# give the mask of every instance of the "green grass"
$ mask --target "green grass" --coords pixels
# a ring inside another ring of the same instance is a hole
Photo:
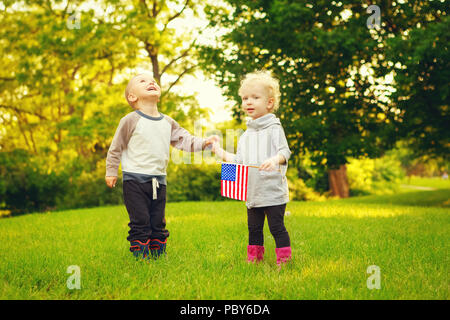
[[[247,228],[244,204],[236,201],[167,203],[167,226],[170,231],[167,257],[150,263],[133,260],[126,241],[128,217],[124,206],[106,207],[29,215],[0,219],[0,299],[449,299],[449,208],[445,203],[450,197],[450,188],[433,191],[412,191],[394,196],[371,196],[322,202],[290,202],[285,222],[292,241],[293,261],[279,272],[276,266],[275,245],[266,223],[265,230],[266,255],[263,263],[255,265],[246,263]],[[369,265],[378,265],[381,271],[381,290],[368,290],[366,283],[369,276],[366,272]],[[71,264],[81,268],[81,290],[69,290],[65,285],[70,274],[65,272]]]

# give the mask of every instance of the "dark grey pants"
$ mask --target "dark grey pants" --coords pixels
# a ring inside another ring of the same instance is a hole
[[[154,239],[165,240],[169,235],[169,231],[165,228],[166,224],[165,215],[166,191],[166,185],[160,185],[157,191],[157,199],[153,200],[153,193],[152,182],[141,183],[131,180],[127,180],[123,182],[123,192],[124,202],[130,218],[128,241],[138,240],[145,243],[149,238]]]
[[[284,224],[284,216],[286,204],[281,205],[247,209],[249,237],[249,245],[256,245],[263,246],[264,240],[263,231],[266,214],[267,216],[269,229],[275,240],[276,246],[277,248],[288,247],[290,246],[290,238]]]

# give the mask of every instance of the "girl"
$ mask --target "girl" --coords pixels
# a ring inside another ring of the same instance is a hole
[[[247,208],[249,239],[247,250],[247,260],[251,262],[263,260],[264,246],[263,228],[266,214],[271,234],[275,238],[277,262],[278,266],[287,261],[291,258],[291,249],[289,235],[284,225],[284,216],[286,204],[289,200],[289,194],[286,176],[287,162],[291,154],[280,120],[272,113],[278,109],[280,97],[279,82],[266,71],[258,71],[246,75],[241,82],[239,94],[242,100],[242,107],[251,120],[247,122],[247,129],[242,135],[239,141],[236,154],[230,153],[221,148],[217,142],[213,144],[213,150],[222,160],[252,166],[257,166],[258,168],[249,167],[248,180],[247,200],[246,204]]]

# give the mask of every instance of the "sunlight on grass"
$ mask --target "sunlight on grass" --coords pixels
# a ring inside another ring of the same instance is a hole
[[[375,217],[392,217],[409,214],[410,214],[414,211],[409,208],[388,208],[381,206],[364,206],[363,208],[353,205],[342,205],[338,207],[322,207],[314,208],[314,210],[310,210],[306,211],[301,209],[291,208],[291,214],[294,216],[329,217],[344,217],[346,216],[358,218]]]
[[[301,276],[305,279],[311,278],[312,279],[318,279],[324,277],[324,273],[328,277],[333,277],[338,275],[342,273],[346,269],[352,269],[352,264],[347,260],[343,258],[333,261],[329,260],[325,261],[318,261],[308,264],[310,265],[303,266],[301,272]]]

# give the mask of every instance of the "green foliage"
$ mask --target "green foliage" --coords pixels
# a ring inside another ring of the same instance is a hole
[[[369,30],[365,25],[369,15],[366,11],[368,4],[355,1],[323,1],[259,0],[245,3],[235,0],[228,0],[227,5],[220,8],[210,6],[208,13],[214,27],[220,26],[229,28],[229,32],[218,38],[218,44],[204,47],[201,54],[205,68],[226,91],[227,95],[235,101],[234,116],[238,119],[242,118],[243,112],[239,106],[240,99],[237,94],[240,78],[246,73],[258,69],[270,69],[280,80],[282,96],[278,113],[283,123],[297,167],[303,156],[309,153],[314,166],[326,166],[330,169],[346,163],[348,158],[377,158],[394,146],[396,140],[407,137],[417,154],[448,157],[449,151],[449,109],[448,105],[449,87],[449,32],[448,5],[443,1],[380,1],[376,3],[381,9],[381,28]],[[394,76],[394,81],[391,85],[383,79],[388,76]]]
[[[0,70],[0,149],[4,161],[11,163],[7,178],[0,180],[1,207],[9,207],[15,211],[39,211],[51,208],[68,208],[120,203],[121,199],[121,189],[119,185],[113,190],[108,190],[104,182],[104,163],[109,146],[120,119],[132,110],[127,104],[123,96],[126,83],[131,76],[143,69],[150,69],[161,85],[163,92],[159,107],[162,112],[171,116],[189,129],[193,119],[208,117],[208,111],[199,108],[195,96],[181,96],[171,90],[181,83],[183,75],[193,73],[197,65],[193,53],[196,30],[177,32],[174,20],[185,17],[185,13],[189,11],[196,17],[200,1],[188,1],[184,7],[179,1],[159,0],[154,2],[105,0],[93,3],[89,1],[62,2],[51,0],[45,1],[1,1],[0,22],[0,64],[7,67]],[[24,148],[28,165],[14,167],[14,151]],[[69,28],[69,20],[74,17],[80,17],[79,26]],[[20,192],[31,199],[20,202]]]
[[[245,73],[258,69],[269,69],[279,78],[282,96],[278,114],[282,122],[296,162],[309,151],[313,165],[333,168],[346,163],[348,157],[376,157],[393,145],[393,122],[395,114],[382,107],[386,105],[375,92],[368,76],[359,72],[361,68],[370,65],[377,42],[366,27],[365,7],[354,1],[329,2],[325,1],[254,1],[243,4],[235,0],[228,0],[233,10],[210,8],[209,17],[217,25],[229,28],[230,32],[218,39],[218,44],[204,48],[202,52],[203,62],[206,69],[226,91],[227,95],[235,101],[234,113],[236,118],[242,117],[243,113],[239,106],[240,99],[237,94],[240,79]],[[343,18],[345,9],[353,13],[350,17]]]
[[[122,188],[122,180],[118,179],[115,188],[111,189],[105,185],[104,168],[100,168],[92,172],[81,171],[79,175],[70,177],[67,191],[57,199],[56,206],[58,210],[67,209],[87,207],[94,207],[108,205],[117,205],[123,203]]]
[[[444,172],[450,172],[450,161],[445,156],[427,155],[417,156],[417,148],[415,151],[411,146],[412,141],[399,141],[394,149],[393,149],[386,153],[399,160],[407,175],[410,176],[412,175],[426,177],[441,177]]]
[[[11,153],[0,153],[0,210],[10,211],[14,215],[27,212],[38,212],[50,210],[59,210],[86,207],[94,207],[106,205],[115,205],[123,203],[122,190],[122,179],[119,178],[115,188],[111,189],[106,186],[104,178],[105,167],[101,165],[87,172],[87,164],[81,163],[68,164],[65,170],[58,172],[49,172],[45,165],[39,163],[23,150],[16,150]],[[212,200],[223,200],[220,194],[220,166],[216,164],[170,164],[168,171],[167,201],[171,202],[193,200],[207,201]]]
[[[450,120],[449,102],[450,98],[450,56],[449,43],[450,17],[444,15],[432,23],[426,22],[410,31],[407,36],[389,39],[387,49],[387,59],[398,62],[397,66],[390,66],[395,73],[395,78],[397,91],[393,94],[393,102],[403,113],[403,124],[401,128],[401,135],[408,138],[409,145],[416,155],[426,155],[434,157],[444,157],[449,162],[450,146],[450,131],[448,127]]]
[[[167,181],[168,185],[167,190],[167,201],[184,201],[188,200],[193,201],[200,201],[223,200],[220,191],[220,165],[216,164],[205,164],[201,165],[191,164],[180,164],[176,165],[170,164],[168,170]]]
[[[380,194],[391,194],[399,191],[400,183],[405,176],[405,173],[399,161],[394,156],[387,156],[377,159],[351,159],[349,164],[347,166],[347,174],[349,182],[350,190],[351,195]]]
[[[122,203],[122,197],[121,182],[119,181],[115,189],[111,190],[104,183],[104,167],[94,168],[91,172],[86,172],[87,165],[80,163],[70,164],[69,162],[64,170],[56,171],[50,170],[51,166],[43,159],[37,159],[24,150],[17,149],[12,152],[0,152],[0,210],[10,211],[13,215],[28,212],[37,212],[50,210],[97,206],[109,204],[117,204]]]
[[[0,120],[5,129],[4,133],[0,138],[0,148],[7,151],[23,148],[36,157],[52,164],[52,168],[57,170],[81,156],[85,159],[89,158],[94,166],[99,157],[93,149],[104,148],[105,133],[104,126],[110,126],[109,121],[115,113],[115,106],[122,95],[122,84],[113,80],[115,75],[128,63],[133,60],[133,49],[126,37],[123,41],[116,41],[120,36],[120,32],[106,23],[98,23],[93,10],[83,11],[79,29],[70,29],[67,25],[70,15],[69,6],[63,7],[51,1],[32,4],[24,3],[8,8],[0,14],[1,23],[5,26],[0,32],[1,64],[10,66],[0,71]]]
[[[9,211],[13,214],[34,211],[41,211],[54,209],[58,202],[58,198],[65,194],[69,190],[67,173],[48,172],[35,161],[33,161],[29,154],[23,150],[17,149],[12,152],[0,152],[0,209],[5,209]]]
[[[300,178],[298,173],[296,169],[290,168],[287,173],[287,176],[289,188],[289,192],[290,200],[295,201],[295,200],[310,201],[321,201],[326,200],[326,196],[322,195],[317,192],[312,188],[307,186],[304,181]]]

